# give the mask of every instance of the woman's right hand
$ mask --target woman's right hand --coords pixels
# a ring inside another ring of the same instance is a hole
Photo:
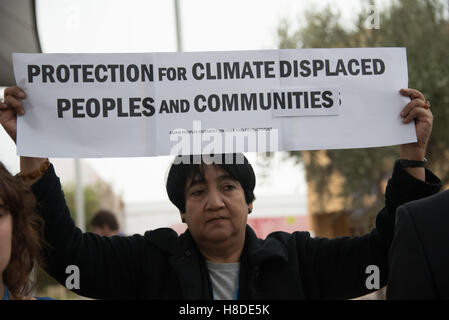
[[[5,130],[14,142],[16,143],[17,129],[17,115],[24,115],[24,109],[21,100],[26,97],[25,92],[20,88],[16,86],[5,88],[4,95],[4,101],[0,103],[0,123]]]
[[[21,100],[25,98],[26,96],[25,92],[20,88],[16,86],[5,88],[4,95],[4,101],[0,103],[0,123],[5,130],[14,142],[16,144],[17,130],[17,115],[21,116],[25,114],[25,112]],[[37,158],[20,156],[20,173],[25,174],[38,170],[46,160],[46,158]],[[31,184],[36,180],[28,182]]]

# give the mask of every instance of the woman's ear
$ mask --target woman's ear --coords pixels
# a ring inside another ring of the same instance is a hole
[[[248,207],[248,214],[251,214],[253,209],[253,205],[251,202]]]

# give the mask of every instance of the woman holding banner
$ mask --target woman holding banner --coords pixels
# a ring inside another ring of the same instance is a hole
[[[401,94],[412,99],[400,113],[404,123],[415,122],[418,142],[401,145],[400,155],[386,189],[385,206],[378,214],[375,227],[369,234],[355,238],[348,237],[332,239],[312,238],[308,232],[275,232],[263,240],[258,238],[246,222],[253,209],[255,176],[251,166],[243,155],[232,155],[233,162],[209,163],[203,156],[201,164],[182,163],[174,162],[170,169],[166,186],[169,197],[179,210],[182,221],[187,224],[188,230],[179,237],[173,230],[164,228],[128,237],[103,237],[90,233],[84,233],[76,227],[70,216],[59,181],[48,159],[21,157],[21,177],[32,186],[45,222],[46,241],[53,247],[48,251],[47,272],[61,283],[66,283],[68,267],[76,266],[79,270],[80,286],[71,289],[82,296],[105,299],[347,299],[361,296],[385,286],[388,276],[388,254],[394,230],[396,208],[404,203],[438,193],[441,181],[424,167],[424,157],[433,122],[433,116],[422,93],[412,89],[401,89]],[[0,105],[0,122],[15,142],[17,115],[23,115],[25,111],[20,101],[26,94],[17,86],[5,90],[5,103]],[[237,165],[235,161],[240,156],[245,160]]]

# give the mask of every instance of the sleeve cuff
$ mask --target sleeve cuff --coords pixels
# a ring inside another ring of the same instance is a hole
[[[56,184],[54,183],[59,183],[59,179],[56,175],[53,165],[50,162],[50,166],[39,180],[36,181],[31,187],[32,191],[34,194],[37,201],[38,201],[44,198],[47,191],[50,186]]]
[[[394,200],[396,206],[401,205],[407,202],[415,200],[429,196],[439,192],[442,186],[441,180],[429,170],[425,168],[425,182],[415,178],[411,175],[400,165],[399,161],[396,161],[393,172],[392,177],[388,183],[386,195],[386,200]]]

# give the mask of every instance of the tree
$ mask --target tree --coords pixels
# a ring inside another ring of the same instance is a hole
[[[297,31],[292,31],[287,22],[283,21],[278,29],[279,44],[280,48],[391,47],[406,47],[409,72],[409,87],[419,89],[431,101],[434,118],[434,126],[426,157],[429,159],[428,167],[439,175],[444,185],[449,183],[449,135],[446,128],[449,123],[449,51],[449,23],[442,0],[402,0],[391,2],[389,6],[379,12],[380,22],[380,29],[369,29],[364,25],[368,17],[370,3],[365,2],[363,10],[357,14],[354,29],[350,30],[342,26],[339,12],[335,12],[329,7],[321,11],[308,11],[305,16],[305,22]],[[374,221],[373,217],[384,204],[383,196],[386,180],[391,174],[394,161],[399,156],[398,147],[341,150],[327,150],[307,152],[290,152],[289,155],[303,162],[306,154],[310,161],[305,161],[306,177],[308,182],[322,198],[331,193],[331,186],[328,182],[330,176],[337,174],[342,177],[343,183],[339,195],[344,201],[358,230],[364,233],[371,229]],[[324,155],[331,161],[320,163],[312,160]]]

